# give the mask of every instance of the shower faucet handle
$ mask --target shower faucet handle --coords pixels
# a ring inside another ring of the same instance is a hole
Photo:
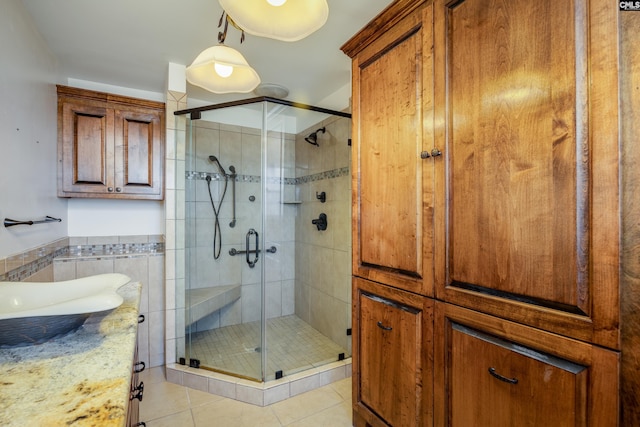
[[[313,219],[312,222],[317,228],[318,231],[322,231],[327,229],[328,222],[327,221],[327,216],[325,213],[321,213],[318,219]]]
[[[316,191],[316,198],[322,202],[320,203],[325,203],[326,201],[326,192],[322,191],[323,192],[319,193]]]

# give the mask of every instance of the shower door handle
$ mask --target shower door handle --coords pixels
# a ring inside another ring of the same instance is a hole
[[[258,252],[259,254],[259,237],[258,233],[254,228],[250,228],[246,235],[246,261],[250,268],[254,268],[257,262],[259,257]],[[250,258],[250,253],[252,252],[249,248],[251,235],[255,235],[255,257],[252,261]]]

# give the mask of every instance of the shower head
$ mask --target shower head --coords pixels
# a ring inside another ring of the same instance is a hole
[[[317,133],[320,132],[325,133],[326,129],[327,128],[323,127],[319,129],[318,129],[314,132],[313,132],[305,138],[305,141],[312,145],[319,146],[317,139],[318,138]]]
[[[234,166],[232,164],[231,166],[230,164],[229,169],[232,175],[235,175],[236,174],[236,170]]]
[[[210,161],[216,164],[221,173],[226,176],[226,172],[225,170],[220,163],[216,156],[212,155],[210,155],[209,158]]]

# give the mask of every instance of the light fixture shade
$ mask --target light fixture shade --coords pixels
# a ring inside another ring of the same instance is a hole
[[[206,49],[198,55],[190,66],[186,68],[186,78],[189,83],[198,86],[215,93],[246,93],[250,92],[257,87],[260,82],[260,78],[256,72],[247,62],[241,53],[234,49],[223,45],[218,45]],[[215,68],[216,64],[226,67],[233,67],[232,73],[227,77],[223,77],[219,75]]]
[[[266,0],[219,0],[219,3],[236,24],[249,34],[285,41],[296,41],[306,37],[323,26],[327,20],[329,11],[326,0],[289,0],[280,6],[273,6]]]

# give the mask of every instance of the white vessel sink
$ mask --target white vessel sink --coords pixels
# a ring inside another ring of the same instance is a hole
[[[131,280],[127,275],[114,273],[98,275],[68,281],[52,282],[0,282],[0,347],[38,344],[73,331],[80,327],[91,314],[114,309],[122,304],[123,299],[116,291]]]

